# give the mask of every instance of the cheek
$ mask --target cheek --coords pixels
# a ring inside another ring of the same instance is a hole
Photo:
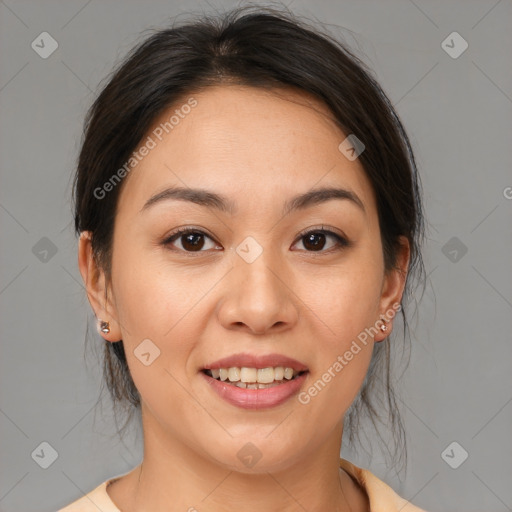
[[[305,389],[298,396],[298,401],[306,407],[312,407],[317,411],[323,411],[325,425],[331,425],[339,420],[345,413],[350,406],[363,384],[372,356],[372,344],[356,343],[334,355],[329,361],[309,382]]]
[[[324,270],[315,276],[304,276],[300,279],[302,283],[299,295],[315,314],[317,318],[316,322],[320,327],[323,322],[327,346],[341,350],[346,342],[353,339],[366,329],[372,326],[378,318],[378,310],[380,298],[383,268],[378,259],[361,251],[352,255],[345,264],[334,269]]]
[[[338,277],[324,286],[322,296],[311,309],[309,322],[314,323],[313,335],[316,341],[311,348],[311,360],[315,361],[308,383],[302,394],[298,396],[299,403],[311,408],[310,412],[314,415],[322,411],[326,426],[336,423],[349,407],[362,386],[372,357],[375,333],[371,329],[376,321],[373,307],[369,297],[377,297],[375,285],[369,280]]]
[[[130,371],[135,384],[146,402],[158,402],[158,398],[163,399],[170,390],[181,387],[173,380],[173,376],[180,382],[185,381],[191,354],[205,327],[207,321],[201,300],[205,298],[220,276],[214,275],[208,276],[204,269],[181,270],[174,268],[160,257],[153,257],[150,253],[128,248],[113,260],[113,275],[115,303]]]
[[[187,362],[193,349],[195,340],[199,339],[202,330],[201,321],[192,305],[198,302],[198,295],[202,290],[192,293],[186,279],[177,274],[171,277],[159,272],[159,268],[140,264],[135,271],[119,272],[117,277],[116,302],[128,364],[132,378],[145,406],[149,408],[155,417],[165,417],[170,408],[167,404],[172,404],[172,413],[178,417],[190,417],[192,421],[195,417],[204,421],[199,410],[195,411],[195,405],[180,383],[186,382]]]
[[[134,248],[123,252],[121,256],[114,259],[113,272],[113,279],[115,283],[116,308],[120,321],[127,332],[128,338],[134,341],[142,336],[161,340],[171,336],[174,331],[179,330],[181,322],[202,296],[206,294],[211,285],[210,280],[204,271],[174,267],[161,255],[156,256],[150,251],[138,250]]]
[[[314,403],[330,417],[337,416],[348,408],[357,394],[365,378],[373,352],[373,338],[377,332],[375,323],[378,319],[378,309],[382,268],[381,262],[370,253],[360,253],[347,264],[319,280],[315,279],[304,281],[301,296],[309,307],[307,322],[315,326],[314,331],[316,341],[312,357],[315,361],[314,373],[311,377],[311,381],[299,401],[305,405]],[[310,285],[316,282],[315,287]]]

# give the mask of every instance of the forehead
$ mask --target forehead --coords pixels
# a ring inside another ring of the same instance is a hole
[[[288,196],[321,186],[341,186],[351,190],[359,196],[368,210],[374,207],[373,191],[359,160],[350,161],[339,151],[338,146],[346,137],[334,121],[330,112],[323,104],[306,95],[289,90],[271,91],[252,87],[229,85],[206,88],[183,98],[157,118],[143,140],[151,148],[128,175],[119,199],[118,213],[139,211],[150,196],[170,185],[213,190],[233,199],[238,208],[253,205],[261,209],[273,202],[281,203]]]

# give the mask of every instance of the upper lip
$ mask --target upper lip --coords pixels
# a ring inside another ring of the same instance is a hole
[[[263,355],[253,355],[246,353],[239,353],[218,360],[204,366],[203,369],[215,369],[235,367],[244,367],[260,369],[270,367],[289,367],[297,371],[307,371],[308,369],[306,365],[295,359],[280,354],[274,353]]]

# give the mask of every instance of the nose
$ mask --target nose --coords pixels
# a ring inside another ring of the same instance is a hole
[[[241,259],[236,262],[234,267],[229,273],[224,281],[223,297],[218,309],[219,322],[227,329],[244,331],[254,334],[276,333],[293,327],[298,321],[298,307],[299,301],[294,293],[290,281],[290,273],[285,270],[284,265],[278,265],[265,257],[265,251],[253,263],[247,263]]]

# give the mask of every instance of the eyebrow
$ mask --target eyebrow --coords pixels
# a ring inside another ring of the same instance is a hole
[[[366,212],[364,205],[360,198],[352,191],[343,188],[325,187],[324,188],[314,189],[302,194],[297,195],[286,202],[283,209],[283,215],[286,215],[292,212],[305,209],[334,199],[343,200],[347,200],[361,209],[365,214]]]
[[[204,207],[209,207],[231,215],[235,215],[237,211],[236,203],[228,199],[226,196],[203,189],[180,187],[169,187],[162,191],[157,193],[147,200],[140,212],[142,212],[163,201],[178,200],[194,203]],[[334,199],[343,200],[347,200],[359,207],[365,214],[366,212],[363,202],[353,191],[341,188],[325,187],[311,190],[293,197],[284,204],[282,215],[287,215],[294,211],[303,210],[308,208]]]
[[[169,187],[162,191],[157,193],[147,200],[141,210],[143,212],[154,205],[163,201],[174,200],[178,200],[190,202],[206,207],[210,207],[232,215],[236,213],[236,208],[235,204],[223,195],[202,189],[183,187]]]

